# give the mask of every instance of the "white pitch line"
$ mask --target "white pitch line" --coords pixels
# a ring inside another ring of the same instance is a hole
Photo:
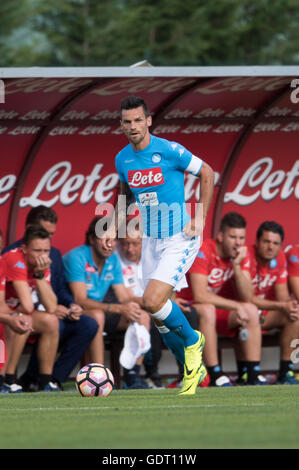
[[[85,411],[96,410],[100,411],[107,410],[115,410],[119,407],[115,406],[109,406],[99,407],[95,406],[93,407],[90,406],[86,407],[50,407],[44,408],[40,407],[36,408],[0,408],[0,412],[6,412],[10,411],[14,412],[23,411],[76,411],[80,410]],[[217,404],[208,404],[188,405],[179,405],[157,406],[150,406],[146,408],[149,410],[153,409],[162,410],[173,408],[175,409],[180,408],[186,409],[187,408],[191,409],[194,408],[210,408],[231,407],[235,407],[235,405]],[[244,403],[237,406],[244,407],[248,407],[267,406],[269,407],[269,403]],[[144,407],[125,407],[121,410],[144,410]],[[270,406],[276,406],[275,404],[271,404]],[[298,401],[292,404],[298,404]]]

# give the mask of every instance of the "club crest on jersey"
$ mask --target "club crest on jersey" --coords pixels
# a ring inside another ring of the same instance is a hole
[[[158,163],[160,162],[162,157],[161,156],[160,154],[156,153],[152,155],[152,159],[153,163]]]
[[[163,184],[164,180],[161,168],[157,167],[155,168],[139,170],[132,170],[128,171],[128,183],[130,187],[135,188],[141,188],[155,186]]]
[[[276,267],[278,263],[276,258],[275,258],[271,260],[269,264],[270,266],[270,268],[274,268]]]

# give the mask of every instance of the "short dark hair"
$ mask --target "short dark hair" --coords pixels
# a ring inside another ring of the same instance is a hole
[[[107,223],[107,227],[111,222],[111,218],[105,215],[101,215],[103,216],[97,216],[93,218],[89,225],[87,230],[85,234],[85,245],[90,245],[90,237],[94,238],[92,239],[99,238],[97,235],[96,224],[97,226],[98,221],[102,220],[103,218],[106,219],[106,223],[103,228],[105,229]]]
[[[226,228],[246,228],[246,221],[244,217],[240,214],[236,212],[230,212],[226,214],[225,214],[221,220],[220,227],[220,231],[223,233]]]
[[[58,217],[56,213],[53,209],[43,205],[39,205],[39,206],[32,208],[27,215],[25,224],[27,225],[25,226],[32,225],[37,225],[39,224],[41,220],[55,224],[57,224]]]
[[[257,240],[260,239],[263,234],[263,232],[272,232],[280,235],[282,242],[284,239],[284,230],[282,226],[276,222],[274,221],[264,221],[259,227],[257,231],[256,236]]]
[[[43,228],[39,225],[29,225],[26,229],[24,236],[23,242],[27,247],[31,241],[35,239],[47,239],[51,240],[49,233]]]
[[[121,101],[120,111],[120,115],[122,118],[122,111],[124,110],[128,110],[135,109],[141,106],[142,106],[146,117],[150,117],[150,112],[145,102],[141,97],[135,96],[128,96]]]

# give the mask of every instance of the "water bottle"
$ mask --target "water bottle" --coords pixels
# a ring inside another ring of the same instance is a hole
[[[247,341],[249,337],[249,333],[247,328],[244,327],[239,329],[239,333],[238,336],[241,341]]]

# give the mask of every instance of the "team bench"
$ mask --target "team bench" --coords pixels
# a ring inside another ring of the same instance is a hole
[[[124,332],[117,332],[110,335],[104,335],[104,342],[105,350],[109,352],[109,363],[111,371],[114,377],[115,383],[116,388],[120,389],[121,381],[121,367],[119,361],[119,357],[123,346],[124,336]],[[277,347],[279,344],[279,335],[276,329],[275,331],[263,334],[262,343],[262,347]],[[233,344],[232,339],[224,336],[218,336],[218,346],[219,362],[222,363],[222,350],[229,349],[233,349]],[[27,343],[26,348],[25,346],[24,354],[30,354],[30,344]],[[166,350],[166,345],[162,347]]]
[[[111,371],[114,376],[116,387],[119,388],[121,380],[121,367],[119,363],[119,357],[123,344],[124,334],[121,332],[117,332],[112,335],[108,335],[104,337],[105,349],[110,351],[110,365]],[[277,347],[279,344],[279,335],[278,330],[273,330],[268,333],[263,334],[262,341],[262,347]],[[224,336],[219,336],[218,340],[219,362],[222,363],[222,350],[227,349],[233,349],[233,344],[232,339]],[[163,345],[163,349],[167,349],[165,345]]]

